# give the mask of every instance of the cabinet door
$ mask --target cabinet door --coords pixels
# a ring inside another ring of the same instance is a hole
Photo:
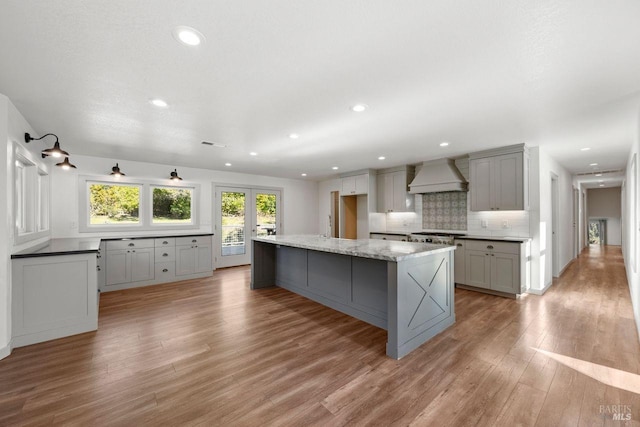
[[[106,251],[106,286],[130,282],[131,276],[130,263],[130,259],[128,255],[128,250],[124,249],[119,250]]]
[[[341,195],[347,195],[356,194],[356,181],[355,177],[348,177],[342,179],[342,186]]]
[[[473,211],[490,211],[493,205],[492,200],[492,158],[482,158],[480,159],[474,159],[470,160],[470,190],[471,204],[470,209]]]
[[[491,258],[485,251],[467,250],[465,252],[466,285],[490,289],[491,272]]]
[[[493,174],[493,182],[492,186],[493,196],[493,203],[492,207],[497,210],[524,210],[523,183],[523,153],[515,153],[494,157],[492,170]]]
[[[466,284],[465,254],[465,247],[463,241],[455,241],[456,247],[454,254],[454,282],[461,284]]]
[[[197,245],[195,249],[195,258],[196,263],[195,268],[195,272],[198,273],[210,272],[213,270],[212,265],[212,251],[211,246],[207,245]]]
[[[393,173],[383,173],[377,175],[377,183],[378,189],[377,196],[378,212],[384,213],[393,211]]]
[[[355,177],[355,190],[356,194],[368,194],[369,181],[368,177],[369,178],[368,174],[363,174]]]
[[[391,174],[392,176],[392,184],[393,192],[392,196],[393,202],[393,212],[404,212],[408,211],[407,200],[407,191],[406,172],[399,171]]]
[[[188,245],[190,246],[176,246],[176,276],[194,274],[196,270],[196,250],[195,246]]]
[[[510,293],[520,293],[519,268],[520,256],[515,254],[493,253],[491,256],[491,289],[498,291]]]
[[[154,267],[154,254],[155,250],[151,248],[145,248],[141,249],[132,249],[129,254],[131,261],[130,260],[131,274],[131,282],[150,280],[154,279],[155,274]]]

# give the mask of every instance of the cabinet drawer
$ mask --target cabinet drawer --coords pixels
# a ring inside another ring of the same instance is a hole
[[[167,247],[171,247],[175,246],[175,238],[158,238],[154,240],[154,243],[156,248]]]
[[[175,262],[163,262],[155,264],[155,277],[156,281],[163,282],[175,280]]]
[[[203,245],[207,244],[211,244],[211,236],[191,236],[187,237],[179,237],[175,239],[176,246],[194,245],[198,244]]]
[[[107,241],[107,246],[106,244],[107,251],[114,250],[128,249],[135,248],[154,248],[154,239],[136,239],[134,240],[127,240]]]
[[[513,254],[520,254],[520,243],[514,242],[493,241],[487,240],[467,240],[465,245],[466,249],[471,250],[487,251],[488,250],[495,252]]]
[[[173,262],[175,261],[175,247],[155,247],[155,263],[162,263],[170,261]]]

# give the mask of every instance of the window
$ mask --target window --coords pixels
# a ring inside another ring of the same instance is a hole
[[[13,174],[14,179],[13,198],[14,243],[17,245],[45,237],[49,234],[49,178],[46,165],[40,163],[33,154],[16,143],[14,143],[13,159],[14,163]]]
[[[199,188],[198,184],[180,183],[170,184],[165,180],[145,180],[126,177],[115,178],[100,176],[81,176],[79,198],[79,232],[114,231],[147,231],[161,229],[193,229],[199,226],[197,215],[198,206]]]
[[[161,187],[152,187],[152,210],[153,214],[152,219],[152,224],[192,224],[192,196],[193,190],[189,188]]]
[[[140,215],[139,217],[141,188],[137,185],[122,185],[124,184],[111,185],[103,183],[90,183],[88,187],[89,195],[89,225],[109,225],[113,224],[122,225],[135,225],[140,224]]]

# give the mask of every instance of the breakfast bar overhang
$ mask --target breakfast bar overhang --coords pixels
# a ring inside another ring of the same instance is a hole
[[[256,289],[278,286],[381,328],[387,330],[386,354],[395,359],[403,357],[455,322],[453,264],[455,246],[364,239],[360,240],[339,239],[316,236],[284,236],[253,237],[252,246],[251,289]]]

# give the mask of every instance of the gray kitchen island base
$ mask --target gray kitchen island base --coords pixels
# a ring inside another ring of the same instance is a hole
[[[454,323],[453,248],[431,245],[418,255],[397,256],[395,260],[367,258],[360,251],[355,255],[349,255],[350,250],[340,250],[344,253],[288,245],[286,240],[253,239],[251,289],[258,289],[276,285],[381,328],[386,329],[388,334],[386,354],[395,359],[403,357]],[[405,245],[416,245],[411,243],[399,242]]]

